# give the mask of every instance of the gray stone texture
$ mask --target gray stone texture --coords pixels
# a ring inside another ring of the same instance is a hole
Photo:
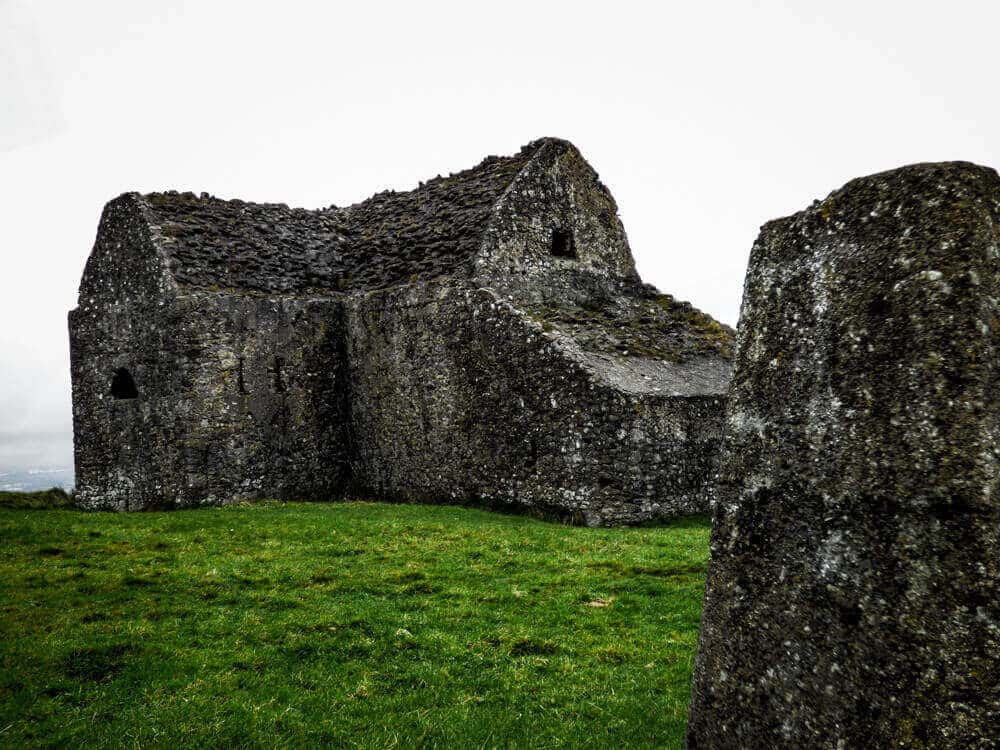
[[[70,321],[77,481],[80,502],[87,508],[138,509],[224,503],[251,498],[330,499],[347,493],[386,499],[456,502],[545,511],[595,525],[629,523],[706,511],[714,477],[733,342],[731,329],[640,282],[614,200],[578,151],[568,142],[543,138],[512,157],[490,157],[473,169],[429,181],[409,193],[384,192],[354,206],[311,211],[176,193],[127,194],[107,204]],[[122,370],[135,382],[137,398],[115,398],[111,383]]]
[[[1000,182],[995,171],[965,163],[921,164],[856,180],[803,212],[765,225],[752,251],[742,307],[713,524],[711,555],[688,731],[689,748],[995,748],[1000,737],[1000,504],[998,500],[998,300],[1000,296]]]

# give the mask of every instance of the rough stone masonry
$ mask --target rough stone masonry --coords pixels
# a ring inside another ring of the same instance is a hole
[[[966,163],[921,164],[855,180],[807,210],[765,225],[752,251],[738,333],[738,348],[728,406],[710,562],[688,734],[689,748],[995,748],[1000,738],[1000,495],[998,488],[1000,352],[1000,180],[995,171]]]
[[[447,501],[544,510],[602,526],[706,511],[716,465],[733,340],[732,330],[640,281],[613,197],[574,146],[562,140],[542,138],[510,157],[489,157],[473,169],[428,181],[409,193],[385,192],[352,206],[311,211],[182,193],[126,194],[107,204],[70,319],[77,490],[84,507],[129,510],[219,504],[249,498],[330,499],[347,492],[381,499]]]

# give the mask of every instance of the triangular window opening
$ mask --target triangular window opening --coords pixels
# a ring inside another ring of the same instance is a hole
[[[115,399],[120,400],[136,399],[138,395],[137,387],[131,373],[125,368],[118,368],[113,375],[111,383],[111,394]]]
[[[574,236],[572,232],[560,229],[554,229],[552,235],[551,250],[551,254],[556,257],[576,259],[577,255]]]

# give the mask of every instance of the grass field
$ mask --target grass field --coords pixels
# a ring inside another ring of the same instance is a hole
[[[117,514],[0,509],[0,745],[96,747],[519,747],[558,748],[681,747],[708,548],[708,522],[689,521],[658,528],[595,530],[452,507],[360,503],[274,504],[169,513]]]

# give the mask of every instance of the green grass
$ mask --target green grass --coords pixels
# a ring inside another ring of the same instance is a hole
[[[74,504],[71,496],[61,488],[55,487],[50,490],[30,492],[14,492],[0,491],[0,509],[23,510],[68,509]]]
[[[275,747],[681,747],[708,548],[708,523],[700,519],[657,528],[596,530],[452,507],[360,503],[270,504],[234,508],[135,514],[0,510],[0,746]]]

